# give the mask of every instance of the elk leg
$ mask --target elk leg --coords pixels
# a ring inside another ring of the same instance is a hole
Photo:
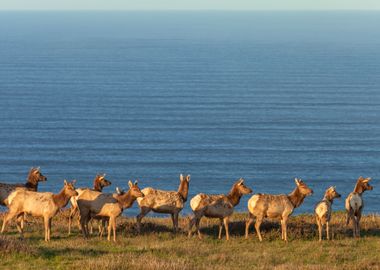
[[[249,228],[252,223],[254,220],[254,216],[250,213],[249,212],[249,216],[246,222],[245,235],[245,239],[248,239],[249,232]]]
[[[113,234],[113,241],[116,242],[116,218],[114,217],[110,217],[109,223],[112,224]]]
[[[255,228],[257,234],[259,238],[259,241],[262,242],[262,237],[260,231],[260,226],[262,222],[263,218],[261,217],[256,217]]]
[[[223,220],[224,219],[220,218],[219,231],[218,239],[222,239],[221,238],[223,227]]]
[[[199,240],[200,239],[202,239],[202,236],[200,230],[200,225],[201,217],[197,218],[199,217],[196,218],[196,222],[195,224]]]
[[[113,223],[113,219],[110,217],[108,225],[108,231],[107,240],[110,241],[111,239],[111,231]]]
[[[45,241],[47,242],[49,241],[48,237],[48,233],[49,221],[48,217],[45,216],[44,219],[45,236]]]
[[[361,210],[360,210],[357,216],[357,237],[361,238],[359,237],[361,237],[360,232],[360,226],[361,214]]]
[[[228,242],[229,238],[229,217],[225,217],[223,221],[224,221],[224,225],[226,233],[226,239]]]
[[[68,235],[72,234],[71,233],[71,230],[72,220],[75,215],[77,211],[77,208],[73,207],[70,210],[70,214],[68,220]]]
[[[175,212],[172,216],[173,216],[173,222],[174,232],[176,233],[178,230],[178,224],[179,212]]]
[[[4,218],[2,227],[1,232],[2,234],[5,230],[6,226],[11,219],[17,215],[17,212],[8,212],[8,214],[6,214]]]
[[[23,234],[23,223],[24,213],[20,213],[22,214],[17,215],[17,223],[16,221],[17,228],[20,234],[21,239],[22,238],[24,237]]]
[[[88,223],[89,223],[90,227],[89,225],[90,228],[89,233],[91,236],[93,233],[93,220],[94,219],[90,218]],[[88,226],[88,224],[86,225]]]
[[[326,232],[327,240],[330,240],[329,223],[329,221],[327,221],[326,224]]]
[[[192,235],[192,227],[194,226],[196,217],[195,216],[189,220],[188,235],[189,239]]]
[[[283,220],[283,226],[284,236],[284,240],[285,242],[289,241],[287,239],[287,217],[284,217]]]
[[[320,241],[322,241],[322,226],[321,221],[318,216],[317,218],[316,216],[316,221],[318,226],[319,240]]]
[[[52,222],[52,218],[49,218],[48,221],[48,241],[50,241],[51,237],[51,230]]]
[[[137,230],[140,234],[141,226],[141,222],[144,216],[148,214],[151,210],[150,208],[145,207],[141,207],[140,215],[139,213],[136,218],[137,224]]]

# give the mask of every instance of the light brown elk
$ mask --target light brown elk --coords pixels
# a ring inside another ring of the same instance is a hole
[[[28,175],[26,183],[19,183],[15,184],[5,183],[0,183],[0,204],[4,206],[8,204],[7,199],[10,194],[17,188],[18,189],[26,189],[32,191],[37,191],[38,187],[38,183],[42,181],[46,181],[48,179],[40,172],[40,168],[39,167],[37,168],[31,168]]]
[[[194,213],[194,217],[189,221],[189,227],[188,236],[191,237],[192,233],[192,228],[195,224],[199,239],[202,238],[199,227],[200,221],[203,216],[210,218],[219,218],[220,222],[219,227],[219,233],[218,238],[221,239],[223,224],[224,223],[226,234],[226,240],[229,240],[229,227],[228,229],[229,218],[233,213],[234,207],[239,204],[240,200],[243,195],[251,193],[253,191],[249,188],[244,185],[244,180],[242,178],[235,182],[228,194],[212,195],[205,194],[201,193],[192,198],[190,202],[190,205]]]
[[[358,179],[353,192],[350,193],[346,199],[345,203],[345,207],[347,211],[347,219],[346,224],[348,225],[351,219],[353,223],[353,237],[360,237],[360,221],[364,204],[362,197],[362,194],[367,190],[373,190],[373,187],[368,183],[372,178],[363,178],[361,175]]]
[[[256,194],[251,197],[248,202],[249,217],[246,223],[245,237],[248,239],[249,227],[256,217],[255,228],[260,241],[262,241],[262,238],[260,230],[260,226],[262,222],[265,217],[272,218],[276,218],[281,220],[282,234],[282,240],[287,241],[287,222],[288,218],[293,212],[294,208],[298,207],[302,204],[305,197],[312,194],[313,190],[308,187],[303,181],[295,178],[296,187],[289,195],[283,194],[278,195],[262,194]]]
[[[108,227],[108,236],[107,238],[110,242],[111,236],[111,228],[113,231],[113,240],[116,241],[116,221],[117,217],[121,215],[124,209],[131,207],[134,201],[139,197],[144,197],[144,195],[139,188],[136,181],[134,184],[129,180],[129,191],[119,194],[118,193],[112,194],[108,194],[90,190],[86,190],[79,196],[77,200],[80,213],[80,219],[82,230],[83,235],[86,239],[89,235],[88,228],[88,223],[91,218],[95,218],[104,220],[104,218],[108,218],[109,222]]]
[[[69,236],[71,234],[71,230],[72,218],[79,212],[78,208],[77,199],[80,194],[84,191],[91,188],[79,188],[75,190],[78,192],[78,196],[75,196],[70,199],[71,206],[68,224],[68,232]],[[95,178],[93,182],[93,189],[91,190],[95,191],[102,192],[103,188],[108,186],[112,184],[110,181],[105,178],[105,174],[102,175],[98,174]],[[78,225],[80,229],[79,215],[78,218]],[[92,232],[92,223],[91,225],[91,234]]]
[[[326,225],[326,236],[327,240],[330,240],[330,237],[329,228],[332,211],[332,207],[333,201],[335,198],[339,198],[342,196],[337,192],[335,187],[329,187],[325,192],[324,196],[322,200],[323,201],[318,202],[315,208],[315,214],[316,220],[318,227],[319,237],[319,241],[322,241],[322,234],[323,226]]]
[[[9,211],[4,218],[3,224],[1,232],[2,234],[4,232],[7,224],[13,217],[18,217],[24,215],[24,213],[37,217],[43,217],[45,230],[45,241],[50,241],[51,228],[52,218],[57,214],[59,210],[67,205],[71,197],[78,194],[75,190],[74,184],[75,180],[70,183],[64,180],[64,187],[57,195],[49,192],[38,192],[28,191],[23,189],[17,190],[10,195],[8,199],[9,203]],[[22,238],[23,236],[23,229],[18,222],[17,227]]]
[[[140,208],[140,213],[137,217],[137,228],[140,232],[142,218],[151,211],[159,213],[171,214],[174,232],[178,231],[178,220],[179,212],[182,210],[187,199],[189,187],[190,175],[187,175],[185,179],[181,173],[180,178],[180,183],[178,191],[167,191],[154,189],[150,187],[142,189],[144,196],[143,198],[138,198],[137,202]]]

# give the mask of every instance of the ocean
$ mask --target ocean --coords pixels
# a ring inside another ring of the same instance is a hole
[[[243,12],[202,11],[132,12],[4,12],[0,13],[0,181],[9,183],[24,182],[31,166],[39,166],[49,181],[39,184],[39,190],[57,192],[63,186],[63,179],[77,179],[77,187],[91,186],[96,173],[105,173],[112,184],[104,192],[114,192],[116,186],[127,189],[129,180],[139,180],[139,186],[171,190],[177,190],[181,173],[191,175],[189,199],[197,193],[226,193],[240,176],[255,193],[288,193],[295,187],[294,178],[302,178],[314,191],[314,195],[305,199],[304,203],[295,213],[312,212],[328,187],[334,185],[343,197],[334,201],[333,210],[343,210],[345,197],[352,191],[358,176],[372,177],[374,190],[364,193],[365,213],[380,213],[380,80],[380,12]],[[248,196],[244,196],[235,210],[246,211]],[[137,215],[137,205],[123,212],[128,216]],[[182,214],[192,213],[188,203]]]

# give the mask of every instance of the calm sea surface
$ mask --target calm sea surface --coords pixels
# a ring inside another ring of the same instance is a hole
[[[243,177],[255,193],[289,193],[294,187],[294,177],[302,178],[315,191],[295,213],[311,212],[327,187],[335,185],[344,198],[352,189],[359,175],[372,177],[374,190],[365,194],[366,212],[379,212],[380,180],[380,12],[102,12],[0,12],[0,178],[2,182],[23,182],[31,166],[39,166],[49,181],[40,185],[40,191],[59,191],[64,178],[78,180],[78,186],[90,186],[96,173],[104,171],[113,183],[106,191],[113,192],[116,186],[127,188],[128,179],[139,179],[141,188],[149,186],[171,190],[177,189],[180,173],[191,174],[190,197],[200,192],[227,193],[235,179]],[[243,198],[237,210],[246,211],[248,196]],[[335,201],[334,209],[344,209],[344,199]],[[134,206],[125,215],[135,215],[138,209]],[[184,213],[191,212],[188,205]]]

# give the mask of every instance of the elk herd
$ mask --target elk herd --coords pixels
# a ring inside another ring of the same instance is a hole
[[[4,232],[9,221],[16,217],[17,230],[23,238],[25,216],[30,215],[43,218],[45,231],[45,241],[50,241],[52,220],[55,215],[70,202],[71,206],[68,224],[68,233],[71,234],[72,219],[78,215],[78,225],[84,237],[88,238],[92,230],[93,221],[98,221],[99,234],[101,238],[107,226],[107,239],[110,240],[113,233],[113,240],[116,241],[116,220],[122,214],[123,210],[130,208],[136,200],[141,212],[136,216],[137,231],[140,232],[142,219],[151,211],[158,213],[170,214],[172,220],[174,233],[179,230],[178,222],[179,214],[184,207],[188,198],[190,175],[184,176],[180,174],[180,183],[177,191],[171,191],[161,190],[150,187],[140,190],[137,182],[128,181],[129,188],[127,191],[116,188],[116,193],[105,193],[102,189],[112,184],[102,175],[96,175],[92,188],[75,188],[75,180],[70,182],[64,180],[63,187],[59,193],[55,194],[48,192],[38,192],[38,183],[48,179],[41,172],[39,168],[32,168],[29,173],[26,184],[14,184],[0,183],[0,204],[9,209],[4,218],[1,233]],[[295,178],[295,189],[288,194],[254,194],[248,201],[248,216],[245,226],[245,238],[248,238],[250,225],[254,222],[254,227],[260,241],[263,240],[260,229],[264,218],[279,219],[281,224],[282,240],[287,241],[287,225],[289,217],[297,207],[301,205],[306,197],[313,194],[313,190],[306,185],[302,180]],[[241,197],[253,193],[252,189],[245,185],[244,179],[240,178],[232,186],[228,193],[215,195],[199,193],[190,200],[190,206],[194,215],[189,220],[188,229],[188,236],[191,237],[194,225],[198,236],[201,239],[200,222],[202,217],[219,218],[219,239],[221,239],[224,226],[227,241],[229,238],[229,219],[233,213],[235,206],[239,204]],[[354,237],[360,237],[360,221],[364,204],[362,195],[367,190],[374,189],[369,183],[371,179],[359,177],[353,191],[346,197],[345,206],[347,213],[347,226],[352,220]],[[322,240],[323,227],[326,226],[326,239],[330,239],[329,225],[332,213],[332,206],[334,199],[342,197],[334,187],[329,187],[325,192],[323,199],[317,203],[314,211],[319,235],[319,241]]]

